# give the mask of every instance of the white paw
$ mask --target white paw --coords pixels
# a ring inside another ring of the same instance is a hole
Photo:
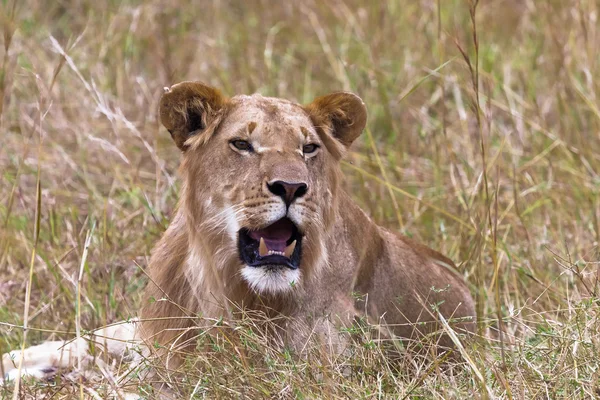
[[[22,351],[18,350],[2,355],[2,365],[5,376],[3,380],[15,380],[18,376],[29,377],[39,380],[47,380],[55,376],[59,370],[67,372],[76,369],[78,373],[82,373],[95,358],[90,352],[89,339],[93,340],[95,350],[115,356],[122,357],[129,353],[134,360],[141,361],[141,356],[135,351],[131,351],[139,348],[141,344],[136,334],[137,319],[114,324],[95,331],[91,334],[71,341],[48,341],[36,346],[29,347]],[[19,375],[19,366],[21,362],[21,369]]]
[[[32,378],[36,380],[48,380],[54,377],[57,371],[56,367],[50,366],[45,367],[21,368],[21,377],[27,377]],[[15,380],[18,375],[18,368],[15,368],[5,372],[4,380],[9,381]],[[0,384],[2,381],[0,378]]]
[[[38,379],[48,379],[55,375],[58,369],[74,367],[79,353],[84,358],[88,353],[88,344],[83,338],[72,342],[56,341],[48,341],[36,346],[29,347],[22,352],[18,350],[13,351],[2,356],[3,369],[7,380],[14,379],[19,375],[19,363],[22,363],[20,374],[22,376],[29,376]]]

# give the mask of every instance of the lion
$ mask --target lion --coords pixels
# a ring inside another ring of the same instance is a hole
[[[473,333],[475,317],[474,302],[466,284],[449,258],[404,236],[375,224],[343,188],[340,162],[351,145],[363,133],[367,120],[367,108],[359,96],[346,92],[339,92],[319,97],[307,105],[259,95],[239,95],[228,98],[218,90],[200,82],[183,82],[166,89],[160,101],[160,120],[183,155],[179,171],[182,181],[179,203],[170,225],[154,249],[147,270],[149,281],[145,292],[137,335],[154,350],[194,347],[194,332],[199,328],[198,315],[207,320],[234,319],[243,311],[259,311],[269,316],[284,316],[277,328],[285,344],[295,349],[303,349],[310,334],[341,350],[345,343],[336,332],[360,319],[381,326],[388,336],[404,340],[417,340],[440,329],[439,318],[454,320],[453,330]],[[15,369],[13,360],[21,355],[17,352],[11,356],[11,362],[3,361],[5,371]],[[452,346],[449,335],[440,335],[439,346]]]

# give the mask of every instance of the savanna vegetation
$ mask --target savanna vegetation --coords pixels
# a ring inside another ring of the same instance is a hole
[[[80,327],[83,331],[135,316],[146,280],[145,268],[152,245],[166,228],[177,200],[179,152],[157,118],[157,104],[164,87],[183,80],[202,80],[230,94],[252,93],[289,98],[305,104],[318,95],[345,89],[361,95],[370,111],[368,127],[343,165],[348,190],[377,222],[417,239],[453,258],[476,298],[479,321],[476,336],[444,361],[432,354],[407,355],[393,362],[386,358],[380,342],[366,331],[351,353],[332,360],[316,353],[305,358],[265,346],[250,319],[240,324],[234,341],[220,336],[205,338],[211,346],[190,362],[187,374],[177,388],[180,398],[507,398],[592,398],[600,396],[600,284],[600,83],[600,3],[593,0],[449,0],[205,1],[179,1],[1,0],[0,5],[0,227],[0,353],[48,339],[68,339]],[[124,390],[153,398],[150,385],[116,360],[111,370],[88,376],[61,374],[52,382],[23,381],[19,396],[39,399],[104,398]],[[0,387],[0,398],[11,398],[15,387],[9,381]]]

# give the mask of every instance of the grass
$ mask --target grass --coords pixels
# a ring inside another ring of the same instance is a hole
[[[51,338],[73,337],[75,332],[135,316],[146,280],[143,271],[153,244],[165,229],[176,203],[178,151],[157,119],[157,103],[163,87],[182,80],[197,79],[221,88],[229,94],[258,92],[307,102],[317,95],[338,90],[352,90],[362,96],[370,111],[368,128],[344,165],[349,192],[378,223],[401,231],[452,257],[469,283],[477,300],[480,323],[476,340],[466,343],[457,359],[441,366],[434,357],[407,357],[398,362],[387,361],[378,342],[362,331],[352,354],[333,360],[317,352],[306,360],[265,346],[250,318],[230,335],[207,338],[211,350],[196,358],[180,394],[188,398],[271,397],[298,398],[591,398],[600,396],[600,331],[598,298],[600,270],[600,84],[600,33],[597,2],[590,0],[534,1],[503,0],[478,2],[464,0],[283,2],[252,1],[199,3],[144,1],[17,2],[4,0],[0,4],[0,25],[4,32],[0,54],[0,353]],[[88,379],[64,377],[53,383],[23,382],[22,395],[31,398],[103,397],[111,387],[126,386],[133,375],[111,383],[109,378]],[[12,386],[0,387],[0,398],[12,397]],[[138,391],[150,390],[143,381]]]

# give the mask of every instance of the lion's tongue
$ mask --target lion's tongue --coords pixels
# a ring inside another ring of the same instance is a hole
[[[269,251],[284,252],[286,249],[286,242],[292,237],[294,226],[290,220],[286,219],[282,219],[263,229],[255,231],[251,231],[249,234],[254,240],[259,241],[262,237]]]

